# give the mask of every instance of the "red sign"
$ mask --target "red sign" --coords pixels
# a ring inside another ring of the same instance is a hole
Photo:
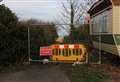
[[[52,49],[48,47],[40,47],[40,56],[51,56],[52,54]]]

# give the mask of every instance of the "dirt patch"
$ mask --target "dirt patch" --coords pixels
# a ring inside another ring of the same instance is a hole
[[[120,66],[117,67],[110,64],[92,64],[82,65],[72,66],[72,64],[62,64],[58,65],[50,64],[45,65],[39,64],[34,64],[25,66],[12,67],[12,70],[11,68],[7,68],[1,72],[0,73],[0,82],[120,82]]]
[[[7,72],[1,72],[0,75],[0,82],[70,82],[70,81],[63,71],[61,70],[59,66],[55,65],[49,65],[35,64],[36,65],[31,65],[26,67],[25,69],[23,66],[24,70],[23,69],[18,71],[19,70],[17,70],[13,72],[14,71],[9,72],[11,71]]]

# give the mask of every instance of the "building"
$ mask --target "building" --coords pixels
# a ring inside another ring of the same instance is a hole
[[[113,54],[118,55],[120,56],[120,0],[99,0],[94,4],[93,5],[88,12],[90,15],[90,33],[92,37],[93,43],[95,48],[100,49],[100,50],[108,52]]]

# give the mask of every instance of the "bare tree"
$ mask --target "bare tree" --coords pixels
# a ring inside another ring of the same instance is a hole
[[[96,1],[99,1],[97,0],[85,0],[87,6],[91,7]]]
[[[62,23],[66,24],[70,24],[70,26],[68,26],[72,29],[70,30],[73,30],[75,26],[74,24],[79,24],[81,20],[81,18],[85,13],[86,15],[86,13],[91,5],[92,5],[95,0],[66,0],[66,3],[63,3],[62,1],[62,9],[60,17],[62,21]],[[61,27],[65,29],[66,29],[65,25],[63,26]]]
[[[61,16],[61,20],[62,20],[64,24],[70,24],[70,27],[72,31],[74,28],[74,24],[78,24],[80,21],[80,19],[83,15],[85,13],[83,4],[82,4],[81,0],[65,0],[67,1],[66,5],[65,3],[62,3],[62,9]]]
[[[59,17],[63,24],[66,24],[64,25],[59,25],[60,28],[63,29],[68,33],[70,33],[70,29],[71,31],[75,29],[76,24],[80,24],[82,16],[83,17],[86,13],[87,15],[87,12],[88,10],[95,1],[96,0],[63,0],[65,1],[61,3],[62,5],[62,9],[60,10],[62,10]]]

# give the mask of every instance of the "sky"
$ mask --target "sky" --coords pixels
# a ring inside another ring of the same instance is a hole
[[[65,0],[3,0],[3,1],[2,3],[6,5],[8,7],[18,16],[20,20],[24,19],[28,19],[33,18],[45,20],[52,21],[56,19],[58,14],[60,11],[61,6],[61,2],[64,2],[65,4]]]
[[[56,22],[56,20],[59,20],[59,17],[62,6],[61,2],[62,3],[63,2],[66,6],[67,4],[66,0],[3,0],[2,3],[3,4],[4,4],[8,7],[15,13],[16,13],[16,14],[20,21],[21,20],[25,20],[33,18],[36,19],[46,21],[51,21]],[[68,34],[65,30],[61,29],[58,34],[61,36],[68,35]]]
[[[61,7],[62,7],[61,3],[63,2],[66,3],[66,1],[64,0],[4,0],[0,3],[3,4],[4,4],[9,8],[16,14],[20,21],[21,20],[25,20],[33,18],[36,19],[46,21],[51,21],[56,22],[54,21],[58,20],[59,17],[58,16],[60,12]],[[68,35],[68,34],[65,30],[61,29],[60,31],[59,29],[58,35],[61,36]]]

